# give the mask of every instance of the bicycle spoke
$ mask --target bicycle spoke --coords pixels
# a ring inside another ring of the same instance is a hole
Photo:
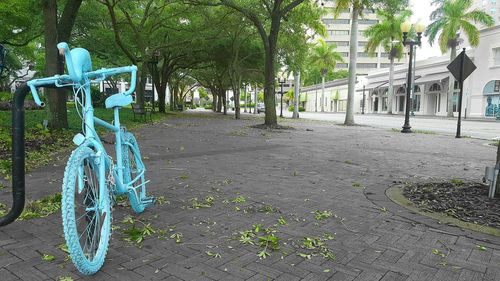
[[[94,221],[95,217],[95,215],[92,220],[88,223],[87,224],[87,225],[82,233],[80,234],[79,239],[82,239],[80,238],[84,235],[82,234],[88,233],[88,230],[91,225],[91,222]]]

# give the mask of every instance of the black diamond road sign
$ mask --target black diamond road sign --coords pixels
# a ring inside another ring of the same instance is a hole
[[[455,58],[447,67],[449,71],[450,71],[457,81],[462,82],[477,68],[470,58],[466,55],[465,50],[460,53],[460,55]],[[461,74],[461,67],[462,69],[462,76]]]

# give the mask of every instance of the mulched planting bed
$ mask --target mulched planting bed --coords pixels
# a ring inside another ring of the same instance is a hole
[[[403,187],[403,195],[423,211],[436,212],[440,212],[463,221],[491,227],[500,228],[500,199],[497,198],[493,199],[488,199],[488,186],[477,182],[464,182],[451,180],[453,182],[442,182],[420,183],[409,184]]]
[[[275,132],[279,132],[289,130],[295,130],[293,127],[280,125],[271,125],[259,124],[257,125],[253,125],[249,127],[259,129],[266,130]]]

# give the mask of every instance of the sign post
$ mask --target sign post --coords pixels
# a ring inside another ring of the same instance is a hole
[[[466,78],[469,77],[472,72],[477,68],[474,64],[466,54],[465,47],[462,51],[447,67],[448,69],[459,83],[460,90],[458,100],[458,114],[459,112],[457,124],[456,138],[461,138],[461,117],[462,107],[463,87],[463,83]]]

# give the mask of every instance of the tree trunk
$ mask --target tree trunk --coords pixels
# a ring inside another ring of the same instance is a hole
[[[447,103],[448,107],[447,112],[447,117],[454,117],[453,105],[453,101],[454,85],[455,81],[454,77],[450,73],[449,80],[449,85],[447,99]],[[455,59],[457,55],[456,47],[454,44],[451,48],[450,57],[450,62],[454,60]]]
[[[258,104],[258,93],[257,84],[255,84],[254,95],[254,114],[258,114],[258,108],[257,110]]]
[[[141,66],[138,66],[137,81],[138,79],[136,86],[136,98],[135,102],[141,106],[143,107],[144,105],[144,94],[146,83],[147,78],[147,74],[145,70],[143,65],[139,65]]]
[[[388,100],[387,105],[387,114],[393,114],[392,107],[393,109],[392,101],[393,103],[393,94],[394,90],[393,87],[394,81],[394,57],[391,56],[390,60],[389,77],[389,86],[387,96]]]
[[[500,172],[497,177],[496,182],[495,197],[496,197],[500,196]],[[500,141],[497,141],[497,152],[496,161],[496,165],[498,165],[500,161]]]
[[[300,88],[300,72],[298,71],[296,72],[294,72],[294,109],[292,118],[299,118],[299,108]]]
[[[318,110],[318,106],[317,93],[317,89],[315,92],[315,112],[319,111]]]
[[[173,89],[171,85],[169,87],[170,96],[169,94],[169,105],[170,111],[174,111],[174,104]]]
[[[213,100],[212,105],[212,110],[213,112],[217,112],[217,105],[218,97],[215,91],[212,91],[212,97],[213,95],[212,100]]]
[[[354,6],[352,9],[352,17],[350,43],[350,51],[349,70],[348,87],[347,104],[345,120],[344,125],[355,125],[354,118],[354,101],[356,78],[357,46],[358,48],[358,9]]]
[[[233,88],[234,100],[235,115],[235,119],[240,119],[240,90],[238,86],[237,86]]]
[[[57,5],[56,0],[44,0],[43,5],[45,55],[45,76],[52,76],[60,73],[61,69],[61,64],[57,47],[58,40],[57,21]],[[66,91],[61,89],[46,89],[47,101],[49,108],[49,124],[51,128],[60,129],[68,127],[66,101]]]
[[[179,95],[178,91],[179,91],[177,87],[175,87],[174,90],[173,95],[174,93],[174,110],[176,110],[180,107],[178,107],[180,103],[179,102],[179,98],[178,94]]]
[[[163,85],[160,85],[158,93],[158,107],[159,112],[164,113],[166,113],[165,101],[166,91],[166,84],[161,84]]]
[[[265,126],[277,126],[276,106],[275,101],[275,81],[274,58],[274,54],[270,51],[266,51],[265,59],[264,80],[264,92],[265,114]]]
[[[320,101],[321,108],[321,112],[324,112],[325,95],[325,75],[322,75],[322,86],[321,91],[322,89],[321,98],[321,103]]]
[[[222,111],[222,100],[223,98],[221,94],[219,93],[221,92],[218,92],[217,97],[217,108],[216,112],[221,113]]]
[[[227,115],[227,94],[225,89],[221,89],[222,98],[223,114],[223,115]]]
[[[243,86],[245,86],[244,91],[244,112],[247,113],[248,101],[248,97],[246,85]]]

